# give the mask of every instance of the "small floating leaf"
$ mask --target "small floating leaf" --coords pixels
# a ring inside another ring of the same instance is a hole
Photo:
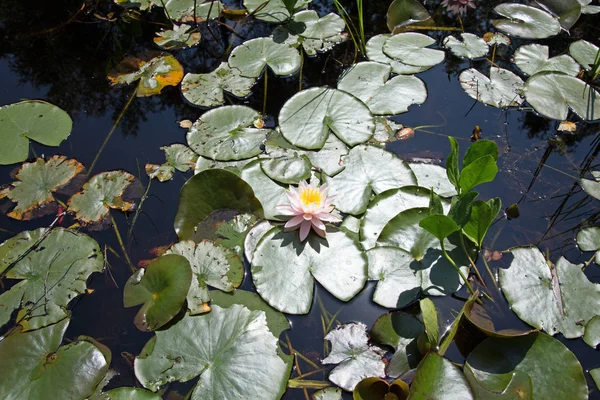
[[[330,50],[335,46],[347,40],[349,35],[346,33],[340,33],[322,40],[314,39],[303,39],[301,45],[304,50],[308,56],[312,57]]]
[[[512,43],[509,37],[499,32],[488,32],[484,34],[483,39],[485,41],[490,45],[503,45],[508,46]]]
[[[166,50],[180,49],[193,46],[199,43],[202,35],[189,25],[185,24],[180,25],[174,24],[173,29],[161,31],[156,33],[157,37],[153,39],[157,45]]]
[[[28,220],[41,215],[45,215],[44,208],[48,208],[51,213],[55,210],[56,203],[53,194],[69,183],[72,179],[84,170],[84,166],[76,160],[69,160],[65,157],[56,155],[46,161],[40,157],[34,163],[24,163],[16,174],[17,181],[13,182],[10,187],[0,191],[0,198],[6,197],[18,204],[7,216],[17,219]]]
[[[424,188],[428,188],[433,189],[434,192],[440,196],[445,197],[451,197],[456,195],[456,189],[448,179],[446,169],[440,165],[418,162],[409,162],[408,165],[415,175],[418,185]]]
[[[0,397],[4,399],[84,399],[91,395],[108,370],[110,362],[110,351],[107,355],[92,342],[84,337],[64,346],[59,346],[70,321],[66,318],[56,324],[30,332],[20,332],[4,337],[0,344],[0,374],[3,378],[0,382]]]
[[[112,171],[100,173],[94,176],[86,183],[83,186],[82,190],[71,197],[68,202],[68,211],[74,213],[76,218],[86,225],[99,223],[107,217],[110,209],[117,209],[123,211],[133,211],[136,207],[135,203],[123,200],[123,195],[134,179],[134,176],[124,171]]]
[[[378,147],[367,145],[353,147],[347,156],[342,157],[345,169],[334,177],[327,180],[331,195],[336,196],[334,204],[339,211],[356,215],[365,211],[373,193],[378,194],[390,189],[416,184],[413,174],[406,164],[392,153]]]
[[[207,285],[229,293],[239,286],[243,278],[244,272],[242,261],[233,251],[208,241],[203,241],[197,244],[190,240],[186,240],[175,244],[166,254],[177,254],[186,258],[190,265],[193,276],[187,298],[187,303],[191,315],[201,314],[210,311],[208,304],[211,299]]]
[[[146,164],[145,169],[148,176],[152,178],[156,177],[159,181],[163,182],[172,179],[173,174],[176,169],[182,172],[187,172],[190,168],[194,168],[198,158],[198,155],[185,145],[176,143],[168,146],[162,147],[161,148],[165,153],[167,162],[162,165]]]
[[[66,317],[68,304],[76,297],[86,291],[86,280],[92,273],[102,271],[104,264],[100,249],[95,240],[82,233],[61,228],[55,228],[49,232],[45,227],[36,230],[22,232],[0,245],[0,272],[10,279],[16,279],[20,281],[0,295],[0,327],[7,323],[13,311],[19,309],[17,319],[26,330],[36,329],[56,322]],[[34,251],[31,247],[37,243],[38,247]]]
[[[244,0],[243,4],[254,17],[261,20],[269,22],[283,22],[289,19],[293,13],[305,8],[312,0]]]
[[[156,394],[143,389],[130,387],[119,387],[102,393],[99,397],[93,397],[89,400],[160,400],[163,398]]]
[[[183,306],[192,280],[192,272],[190,264],[186,258],[177,254],[168,254],[154,260],[145,268],[141,268],[130,277],[124,288],[123,302],[125,307],[131,307],[143,304],[136,316],[134,322],[137,328],[143,331],[156,330],[168,322],[179,313]]]
[[[588,390],[582,368],[574,354],[565,347],[562,343],[548,335],[541,332],[535,332],[525,336],[510,338],[488,338],[480,344],[469,354],[465,367],[465,374],[469,383],[476,389],[480,388],[495,394],[506,392],[506,396],[498,398],[526,398],[537,399],[566,398],[576,400],[588,399]],[[519,378],[514,374],[520,374],[531,379]],[[486,396],[478,398],[496,398]],[[544,365],[543,370],[538,367]],[[531,396],[524,397],[527,393]]]
[[[66,112],[51,104],[39,101],[25,101],[0,107],[0,139],[3,143],[0,147],[0,165],[6,165],[24,161],[29,156],[29,139],[47,146],[57,146],[70,135],[72,127],[72,120]]]
[[[266,175],[261,167],[260,161],[253,161],[244,167],[240,175],[243,180],[252,188],[264,211],[265,218],[277,220],[280,213],[276,208],[277,205],[284,204],[289,202],[284,188],[273,181]]]
[[[270,38],[263,37],[249,40],[234,48],[229,57],[228,63],[231,68],[237,68],[242,76],[250,78],[258,78],[261,74],[266,66],[269,66],[275,75],[282,76],[291,75],[300,68],[302,61],[298,50],[286,44],[281,44],[277,43]]]
[[[313,399],[316,400],[342,400],[342,391],[340,388],[334,387],[327,387],[329,388],[322,389],[317,391],[313,393]]]
[[[247,398],[276,399],[281,397],[286,389],[286,384],[291,368],[291,357],[282,355],[278,345],[278,337],[282,330],[290,328],[284,317],[270,308],[254,295],[253,305],[243,305],[238,302],[248,303],[244,296],[239,297],[237,293],[229,298],[222,297],[218,302],[215,298],[211,312],[198,316],[186,316],[168,330],[156,332],[156,337],[149,341],[140,355],[135,360],[134,368],[136,376],[145,387],[155,391],[168,382],[177,381],[186,382],[198,376],[201,376],[190,396],[190,400],[214,400]]]
[[[423,34],[411,32],[397,34],[391,37],[384,43],[383,52],[389,57],[397,59],[403,63],[419,67],[428,67],[436,65],[442,62],[446,56],[443,51],[427,48],[436,42],[435,39]]]
[[[374,115],[393,115],[407,112],[410,105],[415,104],[422,104],[427,99],[427,92],[424,82],[413,76],[406,76],[400,75],[388,80],[391,73],[391,66],[375,62],[360,62],[351,67],[342,77],[338,84],[338,88],[355,96],[368,106]]]
[[[575,77],[557,73],[549,72],[535,74],[527,81],[523,89],[527,102],[533,106],[537,112],[549,118],[561,120],[566,120],[569,109],[573,110],[577,115],[586,120],[595,120],[600,119],[600,94],[589,85]]]
[[[392,72],[398,74],[405,74],[407,75],[414,74],[428,70],[432,66],[419,67],[406,64],[387,56],[383,51],[384,43],[393,35],[385,34],[381,34],[372,37],[366,44],[366,52],[369,60],[390,65],[392,68]]]
[[[524,83],[520,77],[510,71],[501,68],[491,67],[489,78],[473,68],[464,71],[460,74],[459,79],[461,86],[469,96],[483,103],[496,107],[501,108],[520,105],[523,101],[521,94]]]
[[[579,65],[569,55],[560,55],[555,57],[549,58],[549,47],[536,44],[531,44],[522,46],[514,52],[514,61],[522,72],[529,75],[533,75],[539,72],[548,71],[558,72],[573,76],[577,76],[580,70]]]
[[[409,398],[414,399],[453,399],[470,400],[474,399],[472,392],[466,379],[458,367],[445,358],[433,352],[429,352],[417,367],[417,371],[411,386]]]
[[[589,227],[582,230],[578,232],[576,240],[579,247],[582,251],[596,251],[596,256],[595,260],[596,264],[600,266],[600,227]]]
[[[238,69],[231,69],[227,63],[223,62],[212,72],[205,74],[186,74],[182,81],[181,90],[185,98],[193,104],[204,107],[212,107],[224,104],[224,92],[230,93],[237,97],[243,98],[247,96],[251,93],[251,89],[255,83],[255,79],[251,78],[242,77]]]
[[[178,208],[174,223],[175,230],[180,240],[190,239],[194,233],[194,228],[212,212],[221,209],[231,209],[261,215],[262,211],[261,205],[254,195],[252,188],[243,180],[233,173],[220,169],[211,169],[200,172],[188,180],[181,189]]]
[[[315,279],[328,291],[338,299],[348,301],[360,291],[366,282],[366,257],[355,242],[343,231],[329,231],[325,240],[315,235],[309,235],[307,242],[300,242],[297,232],[285,232],[279,227],[275,227],[262,237],[252,257],[252,277],[258,293],[273,307],[281,311],[292,314],[306,314],[311,308]]]
[[[572,43],[569,47],[569,52],[574,59],[580,64],[582,65],[585,70],[591,70],[591,69],[595,62],[597,55],[600,50],[598,47],[591,43],[584,40],[580,40]]]
[[[294,14],[293,19],[294,22],[303,25],[303,29],[299,30],[299,36],[309,39],[323,40],[327,38],[339,35],[346,26],[344,20],[338,15],[334,13],[330,13],[320,18],[315,10],[306,10]]]
[[[161,56],[150,59],[131,57],[126,57],[108,77],[112,85],[123,84],[130,84],[137,80],[140,80],[135,94],[139,97],[155,95],[160,93],[165,86],[176,86],[183,79],[183,67],[172,55],[167,56]]]
[[[444,47],[450,48],[453,54],[457,56],[471,59],[483,57],[489,52],[489,45],[481,38],[473,34],[467,33],[462,33],[460,37],[464,40],[460,41],[452,35],[446,37],[443,42]]]
[[[586,325],[585,329],[585,333],[583,338],[586,344],[590,346],[595,349],[600,343],[600,316],[594,316]]]
[[[541,39],[557,35],[560,31],[561,27],[559,21],[551,15],[540,9],[521,4],[504,3],[495,7],[494,11],[508,19],[500,19],[492,20],[493,25],[498,29],[514,36],[531,39]]]
[[[218,18],[224,7],[220,1],[210,0],[203,1],[201,0],[151,0],[160,6],[164,5],[166,13],[173,21],[189,22],[195,24],[208,19]]]
[[[365,142],[371,138],[375,128],[374,118],[366,105],[352,95],[339,90],[321,87],[301,91],[296,94],[285,103],[279,114],[279,122],[282,135],[292,144],[306,149],[317,150],[323,147],[331,131],[340,139],[350,146]]]
[[[315,167],[320,169],[329,176],[333,176],[343,170],[343,166],[341,161],[341,157],[348,154],[349,150],[345,143],[343,142],[335,135],[330,134],[327,139],[323,147],[317,151],[306,151],[304,153],[310,160]]]
[[[583,178],[581,180],[581,185],[586,192],[597,199],[600,199],[600,171],[590,171],[594,178],[594,180],[587,179]]]
[[[260,114],[251,108],[245,106],[233,105],[220,107],[206,112],[194,124],[187,134],[187,140],[190,147],[197,153],[205,157],[220,161],[230,161],[250,158],[263,152],[260,147],[270,130],[254,128],[253,124]]]
[[[562,333],[567,338],[575,338],[583,335],[585,323],[595,316],[600,305],[600,285],[591,283],[581,270],[580,266],[572,264],[561,256],[555,266],[548,263],[540,251],[536,248],[516,248],[511,251],[514,257],[509,269],[500,269],[499,276],[502,289],[511,307],[522,320],[537,328],[542,329],[551,334]]]
[[[303,180],[309,179],[311,174],[311,163],[309,159],[306,155],[294,155],[290,156],[276,157],[261,161],[261,166],[265,174],[275,181],[285,184],[296,184]]]
[[[354,323],[341,326],[325,335],[325,339],[330,341],[332,346],[331,353],[321,362],[324,364],[339,364],[330,373],[329,378],[332,382],[344,389],[350,391],[362,380],[369,377],[385,377],[385,365],[382,358],[385,353],[383,349],[368,344],[368,338],[365,325],[361,323]]]

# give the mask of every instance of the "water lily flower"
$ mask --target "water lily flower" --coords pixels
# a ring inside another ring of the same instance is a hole
[[[463,15],[467,12],[467,7],[476,8],[475,0],[443,0],[442,5],[450,12],[456,14]]]
[[[287,194],[290,204],[277,205],[277,209],[285,215],[293,217],[284,225],[285,232],[300,228],[300,240],[303,241],[307,238],[311,228],[320,236],[325,238],[325,226],[324,222],[341,222],[340,216],[334,213],[333,198],[328,196],[328,189],[326,184],[318,187],[314,181],[309,184],[305,181],[301,181],[297,189],[291,185]]]

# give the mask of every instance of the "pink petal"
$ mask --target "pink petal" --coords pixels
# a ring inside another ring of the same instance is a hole
[[[304,220],[303,216],[300,215],[293,218],[286,222],[286,225],[285,223],[284,228],[290,230],[297,229],[300,224],[304,223],[305,220]]]
[[[327,237],[325,236],[326,234],[325,230],[317,229],[317,228],[313,226],[313,230],[320,236],[323,238]]]
[[[311,221],[313,217],[314,216],[310,213],[304,213],[303,216],[304,220],[309,221]]]
[[[311,221],[312,224],[315,229],[316,230],[320,230],[325,231],[326,228],[325,225],[321,220],[317,218],[313,218]]]
[[[289,216],[298,215],[299,213],[297,209],[295,209],[292,205],[286,204],[282,204],[284,205],[278,205],[277,204],[276,209],[285,215],[291,215]]]
[[[342,220],[340,217],[334,214],[328,213],[318,213],[320,214],[316,214],[314,217],[319,219],[320,220],[328,222],[341,222]]]
[[[306,239],[310,231],[311,226],[311,222],[309,221],[303,221],[300,226],[300,240],[303,241]]]

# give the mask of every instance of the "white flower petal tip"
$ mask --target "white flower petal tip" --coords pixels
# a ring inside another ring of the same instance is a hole
[[[295,229],[299,229],[300,239],[302,241],[306,240],[311,229],[320,236],[325,238],[326,230],[324,222],[341,222],[342,218],[335,212],[332,203],[333,198],[328,196],[328,190],[327,185],[318,186],[314,181],[309,184],[305,181],[300,181],[298,188],[290,187],[288,193],[289,204],[278,205],[277,209],[292,218],[284,225],[284,231],[290,231]]]

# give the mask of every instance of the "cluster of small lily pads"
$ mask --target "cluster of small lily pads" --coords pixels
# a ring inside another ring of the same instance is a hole
[[[428,21],[417,0],[394,0],[394,21],[387,21],[395,35],[378,35],[366,42],[366,60],[350,67],[333,87],[314,87],[297,92],[280,109],[277,126],[266,127],[261,113],[243,105],[223,105],[227,99],[247,97],[259,77],[292,75],[301,69],[304,57],[327,51],[346,39],[344,20],[335,13],[320,17],[315,11],[305,10],[311,1],[243,0],[252,17],[279,24],[270,37],[251,39],[231,50],[228,60],[208,74],[186,73],[173,55],[127,58],[109,78],[115,84],[137,83],[137,96],[157,95],[165,86],[181,84],[182,95],[194,105],[213,108],[187,127],[187,146],[178,143],[164,147],[166,163],[146,165],[147,176],[168,182],[176,170],[195,173],[182,187],[174,227],[180,241],[132,275],[124,288],[124,307],[142,305],[133,322],[140,330],[157,332],[134,361],[135,376],[145,388],[157,393],[166,383],[199,378],[190,399],[280,398],[287,388],[294,358],[280,350],[279,335],[290,326],[284,314],[307,314],[312,305],[315,280],[339,300],[348,301],[361,291],[368,280],[377,281],[373,302],[396,311],[382,315],[370,330],[360,322],[339,326],[324,337],[333,346],[322,364],[337,364],[328,380],[360,399],[390,392],[398,398],[561,398],[584,399],[589,395],[584,373],[574,354],[552,336],[560,332],[567,338],[582,337],[592,348],[600,344],[600,286],[589,282],[579,267],[562,258],[554,266],[536,247],[513,248],[511,267],[499,271],[499,285],[517,316],[537,330],[499,333],[485,318],[485,288],[476,264],[486,234],[501,209],[500,199],[478,200],[474,188],[496,177],[498,150],[493,141],[474,142],[459,164],[457,142],[451,138],[446,167],[405,161],[385,149],[401,127],[389,118],[427,100],[426,86],[416,75],[444,61],[445,51],[429,48],[436,40],[416,32],[399,33],[405,21]],[[51,385],[59,398],[156,399],[158,395],[142,389],[124,388],[102,391],[112,376],[110,350],[87,336],[60,347],[69,319],[67,305],[86,290],[86,278],[104,268],[104,257],[96,240],[74,228],[52,227],[23,232],[0,245],[0,277],[21,280],[0,295],[0,326],[6,326],[17,309],[15,328],[0,342],[1,397],[42,398]],[[548,118],[566,119],[569,107],[584,120],[600,119],[597,91],[577,76],[593,67],[598,48],[582,40],[569,47],[570,54],[549,58],[547,46],[524,45],[514,53],[514,63],[528,78],[527,82],[492,60],[489,78],[472,68],[460,74],[461,87],[476,100],[501,108],[521,105],[525,101]],[[108,225],[110,208],[132,212],[136,206],[126,191],[136,192],[133,175],[121,170],[86,177],[83,165],[61,155],[22,164],[13,183],[0,194],[16,204],[8,216],[26,220],[52,212],[73,214],[78,225],[90,228]],[[0,149],[0,164],[13,164],[28,158],[28,139],[56,146],[70,134],[71,120],[61,109],[42,102],[24,102],[0,108],[0,123],[10,134],[12,148]],[[344,219],[340,226],[328,225],[325,239],[311,233],[306,242],[284,228],[277,206],[288,202],[286,188],[306,180],[327,184]],[[216,1],[115,1],[121,5],[142,8],[163,7],[174,29],[157,33],[156,44],[167,50],[196,45],[202,39],[193,26],[202,20],[235,13]],[[531,39],[554,35],[576,23],[551,1],[538,1],[546,9],[504,3],[495,10],[506,19],[493,22],[496,27],[509,35]],[[458,57],[481,58],[510,40],[498,32],[481,38],[463,32],[461,41],[449,35],[442,44]],[[467,320],[488,337],[469,353],[462,370],[443,356]],[[435,305],[427,296],[446,296],[465,286],[471,293],[448,332],[440,330]],[[583,229],[576,238],[582,250],[600,252],[600,227]],[[209,236],[202,224],[226,210],[237,212]],[[246,260],[258,294],[237,290],[243,279]],[[582,180],[586,192],[600,200],[600,181]],[[314,395],[319,399],[341,399],[339,388],[328,388]],[[50,383],[58,375],[69,376],[69,385],[57,388]],[[402,380],[411,369],[417,369],[410,386]],[[584,13],[597,11],[592,6],[574,1]]]

